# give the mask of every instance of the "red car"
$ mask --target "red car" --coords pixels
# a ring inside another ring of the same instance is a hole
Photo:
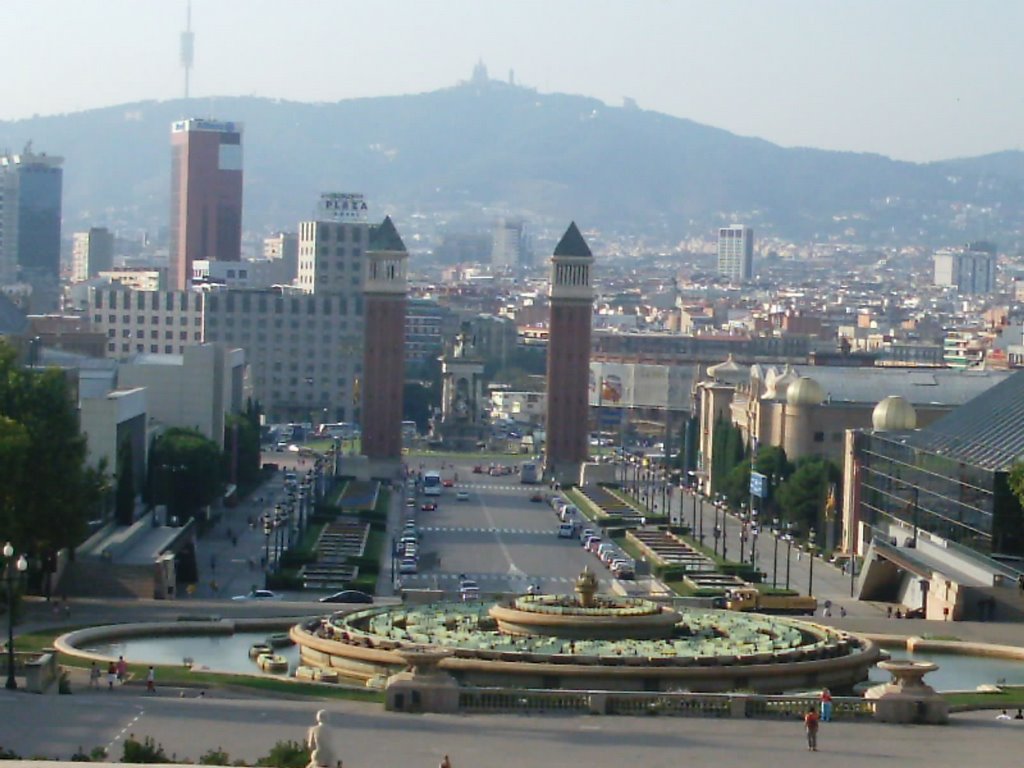
[[[475,465],[472,470],[473,474],[483,474],[483,467],[480,465]]]
[[[454,483],[455,482],[451,479],[443,479],[442,482],[442,486],[446,488],[450,488],[453,487]]]
[[[427,512],[434,511],[438,508],[436,502],[430,501],[426,501],[421,506],[421,511]]]

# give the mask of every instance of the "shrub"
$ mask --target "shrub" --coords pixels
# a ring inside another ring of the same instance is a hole
[[[198,761],[200,765],[222,765],[220,766],[230,765],[230,759],[228,754],[223,749],[219,748],[209,750],[200,757]]]
[[[256,764],[260,766],[267,766],[273,768],[305,768],[310,762],[310,750],[304,745],[295,741],[278,741],[267,755],[259,759]]]
[[[172,762],[165,753],[162,746],[156,743],[152,737],[146,736],[141,743],[130,736],[124,741],[121,762],[128,763],[167,763]]]

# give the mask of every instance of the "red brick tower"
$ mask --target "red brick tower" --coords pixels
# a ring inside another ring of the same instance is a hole
[[[588,397],[593,293],[591,279],[592,254],[575,224],[571,223],[552,255],[549,292],[550,310],[547,367],[547,403],[545,473],[562,483],[577,483],[581,466],[588,457]]]
[[[366,258],[366,270],[364,282],[364,348],[362,389],[362,453],[372,461],[401,461],[401,427],[403,403],[407,286],[406,273],[408,253],[391,220],[388,216],[379,227],[372,227]]]

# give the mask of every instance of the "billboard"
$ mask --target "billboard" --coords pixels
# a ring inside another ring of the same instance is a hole
[[[646,408],[690,411],[691,405],[692,371],[691,367],[621,363],[590,362],[589,402],[591,406],[618,408]]]

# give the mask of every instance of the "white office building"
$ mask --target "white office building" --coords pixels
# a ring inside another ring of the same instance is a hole
[[[725,276],[732,282],[737,283],[749,280],[753,273],[753,242],[754,238],[752,228],[738,225],[719,228],[717,249],[718,271],[721,275]]]

